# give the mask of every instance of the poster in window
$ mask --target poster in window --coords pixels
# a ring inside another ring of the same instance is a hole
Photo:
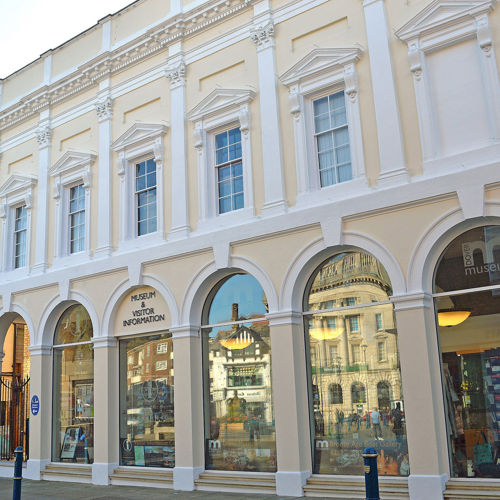
[[[80,435],[81,430],[79,426],[75,427],[67,427],[65,431],[63,443],[61,453],[61,459],[74,459],[75,455],[76,449]]]

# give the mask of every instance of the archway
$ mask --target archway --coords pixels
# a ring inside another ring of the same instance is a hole
[[[28,348],[30,344],[30,334],[27,324],[21,315],[12,312],[4,315],[0,320],[0,327],[3,331],[0,336],[3,340],[0,362],[0,460],[13,460],[15,456],[14,451],[17,446],[22,446],[25,451],[25,460],[29,455],[29,391],[30,369],[30,354]]]

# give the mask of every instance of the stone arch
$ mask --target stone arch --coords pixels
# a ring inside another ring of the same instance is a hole
[[[92,302],[82,292],[70,291],[68,300],[63,300],[58,296],[51,300],[43,311],[39,326],[39,330],[37,333],[37,345],[45,345],[49,346],[53,345],[53,339],[58,320],[64,311],[70,306],[76,304],[81,304],[87,311],[92,321],[93,337],[99,336],[100,328],[99,318],[96,310]]]
[[[280,310],[290,310],[301,311],[303,296],[307,283],[315,269],[326,259],[337,251],[356,250],[361,250],[369,253],[383,265],[390,278],[394,296],[405,293],[405,282],[401,267],[389,250],[377,241],[360,233],[344,232],[344,245],[331,247],[326,247],[322,238],[318,238],[302,249],[286,271],[280,293]]]
[[[206,298],[213,287],[223,278],[240,271],[244,271],[251,275],[258,281],[266,295],[269,307],[269,312],[274,312],[278,311],[278,297],[274,286],[269,276],[261,267],[244,257],[235,256],[230,259],[230,267],[218,270],[214,261],[203,266],[193,278],[187,288],[181,309],[181,321],[183,325],[199,325],[201,321],[202,311]]]
[[[168,306],[171,320],[171,326],[177,326],[179,322],[179,313],[177,303],[174,295],[165,283],[152,275],[146,274],[142,276],[140,285],[131,285],[129,279],[125,279],[117,285],[107,300],[104,309],[102,324],[102,336],[114,336],[113,327],[117,311],[123,299],[131,290],[145,286],[150,286],[159,292]]]
[[[12,322],[19,316],[23,319],[27,326],[29,331],[30,337],[30,345],[32,345],[36,334],[33,321],[30,315],[26,309],[21,306],[17,304],[13,303],[9,309],[9,311],[5,311],[0,317],[0,352],[2,352],[3,345],[7,331]]]

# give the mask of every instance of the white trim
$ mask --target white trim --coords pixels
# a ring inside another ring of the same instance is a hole
[[[49,169],[49,176],[53,178],[52,196],[55,201],[54,266],[63,265],[62,258],[78,256],[79,260],[88,260],[90,256],[90,243],[91,199],[90,193],[92,172],[91,168],[96,158],[96,154],[78,152],[69,150]],[[82,183],[85,190],[85,242],[83,254],[70,252],[69,243],[69,193],[71,188]]]
[[[124,251],[137,247],[147,247],[153,244],[161,243],[164,239],[164,184],[163,180],[164,174],[164,147],[163,138],[169,127],[165,124],[153,124],[135,123],[111,145],[112,150],[118,152],[117,173],[120,178],[120,228],[119,251]],[[135,173],[134,163],[153,158],[156,164],[157,231],[137,237],[137,220],[135,208]]]
[[[198,154],[199,218],[197,230],[202,232],[211,231],[215,227],[226,227],[239,224],[244,220],[251,219],[254,215],[254,205],[250,126],[250,103],[256,95],[252,90],[232,89],[217,89],[212,92],[188,113],[188,117],[194,124],[194,144]],[[239,127],[241,134],[242,158],[244,193],[244,209],[218,214],[217,204],[218,204],[214,141],[216,133],[221,132],[223,128]]]
[[[375,110],[380,166],[378,181],[378,186],[384,188],[389,186],[407,183],[410,179],[406,166],[403,137],[394,75],[390,50],[389,30],[383,0],[363,3],[367,38],[373,95]]]
[[[365,170],[358,92],[358,85],[355,64],[360,58],[362,53],[359,47],[349,48],[321,48],[313,50],[288,70],[280,77],[280,81],[289,88],[289,99],[290,111],[293,117],[295,152],[297,175],[297,204],[312,205],[310,204],[324,203],[330,199],[348,198],[368,188]],[[352,180],[322,188],[319,181],[319,169],[314,138],[313,99],[344,90],[351,158]]]
[[[451,161],[451,170],[456,170],[456,159],[444,155],[440,149],[440,138],[427,63],[426,56],[431,53],[473,38],[477,40],[477,52],[481,70],[479,76],[482,83],[486,111],[488,115],[489,144],[472,152],[472,158],[468,161],[461,160],[462,165],[477,160],[478,155],[485,156],[493,143],[497,144],[500,139],[500,84],[493,46],[493,39],[489,21],[489,14],[493,8],[495,0],[434,0],[395,33],[398,37],[408,45],[408,57],[414,83],[423,159],[424,174],[432,175],[436,169],[443,170],[448,168]]]
[[[2,247],[1,270],[4,273],[8,272],[13,278],[28,274],[30,270],[31,254],[32,209],[33,191],[34,187],[37,183],[36,177],[32,176],[23,176],[15,174],[10,176],[0,188],[0,218],[2,221]],[[14,259],[15,249],[14,233],[15,225],[15,214],[16,208],[21,206],[26,206],[27,211],[26,247],[25,252],[26,265],[20,268],[15,269]]]

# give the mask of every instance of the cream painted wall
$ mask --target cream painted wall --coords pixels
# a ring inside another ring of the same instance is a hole
[[[156,262],[145,264],[143,274],[158,277],[171,291],[175,299],[179,312],[180,312],[187,289],[189,284],[197,273],[204,267],[213,261],[213,254],[211,250],[201,250],[197,252],[174,258],[167,259],[161,262]]]
[[[405,276],[408,269],[410,259],[420,239],[436,222],[436,214],[444,214],[459,207],[457,198],[452,198],[444,200],[430,201],[419,206],[389,210],[373,216],[361,216],[346,221],[344,225],[344,231],[360,232],[384,244],[399,263]]]
[[[2,96],[2,106],[4,106],[23,96],[39,86],[42,85],[44,76],[44,60],[38,59],[24,68],[15,73],[3,81]]]
[[[12,302],[18,304],[30,313],[31,318],[37,330],[40,322],[40,321],[45,310],[49,303],[59,295],[59,290],[57,285],[49,285],[42,288],[28,290],[16,293],[12,297]],[[35,334],[30,331],[30,341],[32,345],[40,344],[42,340],[41,338],[35,338]]]
[[[129,37],[138,31],[158,22],[162,18],[166,16],[170,10],[170,3],[163,0],[149,0],[149,1],[136,2],[113,17],[112,24],[112,43],[115,44]]]
[[[65,73],[75,68],[75,63],[79,64],[83,61],[90,60],[101,50],[102,38],[102,29],[99,24],[74,39],[69,43],[65,44],[57,50],[53,52],[52,67],[52,75],[55,77],[60,74]]]
[[[317,227],[307,227],[276,235],[251,241],[235,243],[232,247],[232,255],[246,257],[253,262],[262,267],[264,271],[268,273],[278,295],[280,292],[285,274],[295,258],[303,248],[315,240],[322,237],[321,229]]]
[[[101,322],[105,309],[113,293],[117,287],[128,280],[128,271],[123,269],[112,272],[108,272],[103,276],[94,276],[73,280],[71,284],[71,290],[79,292],[90,299]],[[101,330],[101,336],[108,336],[107,332]]]

